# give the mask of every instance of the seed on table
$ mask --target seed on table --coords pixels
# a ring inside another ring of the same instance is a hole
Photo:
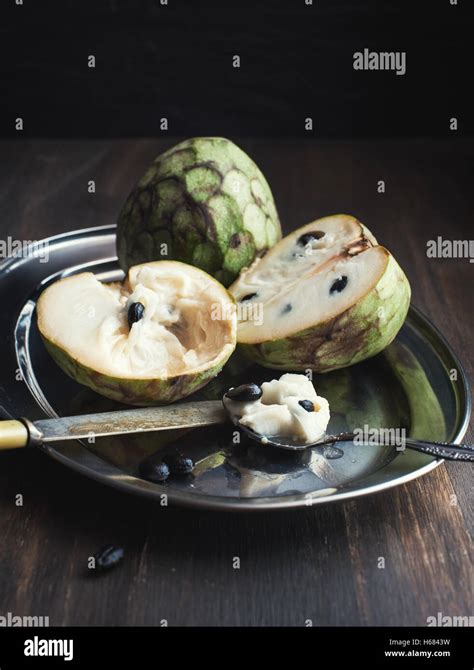
[[[95,569],[99,572],[105,572],[115,567],[123,560],[124,554],[124,549],[120,547],[116,547],[112,545],[107,545],[94,555],[95,563]]]

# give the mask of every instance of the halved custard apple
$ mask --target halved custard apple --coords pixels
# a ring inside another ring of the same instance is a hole
[[[324,372],[351,365],[377,354],[393,340],[405,320],[410,302],[411,291],[407,278],[394,258],[357,219],[346,214],[322,218],[300,228],[281,240],[261,259],[256,260],[229,289],[238,302],[238,343],[252,359],[266,367],[291,371],[310,370]]]
[[[187,396],[202,387],[218,374],[236,346],[236,313],[235,302],[223,286],[203,271],[183,263],[172,261],[159,261],[131,267],[123,283],[102,283],[91,273],[82,273],[62,279],[48,287],[41,295],[37,305],[38,326],[46,347],[59,366],[76,381],[113,400],[134,405],[166,404]]]

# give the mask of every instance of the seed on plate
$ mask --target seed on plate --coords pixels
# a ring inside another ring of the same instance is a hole
[[[301,400],[297,403],[308,412],[313,412],[314,410],[314,405],[312,401],[308,400]]]
[[[262,389],[257,384],[253,383],[249,383],[247,384],[243,384],[237,387],[228,390],[225,395],[229,398],[236,401],[255,401],[259,399],[262,395]]]
[[[257,295],[256,291],[255,293],[250,293],[246,295],[239,300],[239,302],[243,302],[248,301],[252,299]]]
[[[124,549],[120,547],[116,547],[112,545],[109,545],[104,547],[94,555],[95,563],[95,569],[100,572],[103,572],[111,569],[117,566],[122,560],[124,556]]]
[[[339,293],[347,286],[348,280],[347,276],[342,276],[334,281],[330,288],[330,294],[337,292]]]
[[[170,475],[169,465],[161,460],[158,460],[152,457],[147,457],[139,465],[139,472],[140,476],[149,481],[157,483],[165,481]]]
[[[145,307],[141,302],[134,302],[129,306],[128,311],[128,321],[129,329],[131,329],[133,324],[137,322],[143,318]]]
[[[166,464],[168,465],[171,475],[180,476],[191,474],[194,468],[194,463],[192,458],[178,454],[166,457]]]

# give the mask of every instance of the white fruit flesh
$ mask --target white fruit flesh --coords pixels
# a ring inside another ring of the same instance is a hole
[[[177,262],[160,261],[131,268],[127,280],[123,283],[103,284],[90,273],[75,275],[56,282],[43,293],[38,304],[38,325],[43,336],[85,366],[109,376],[133,379],[161,379],[208,369],[234,349],[236,322],[235,305],[223,287],[205,273],[193,267]],[[128,328],[128,308],[134,301],[144,304],[144,316]]]
[[[330,418],[329,405],[326,399],[318,396],[313,385],[305,375],[293,374],[285,374],[278,380],[262,383],[262,395],[259,400],[248,402],[228,402],[229,407],[236,415],[241,417],[240,422],[264,438],[275,436],[292,438],[302,443],[312,443],[324,435]],[[308,400],[312,403],[314,411],[308,411],[298,402]]]
[[[352,217],[340,215],[321,219],[299,229],[282,240],[262,259],[255,262],[229,289],[240,304],[238,335],[239,342],[250,344],[288,336],[334,317],[355,304],[375,286],[387,267],[388,254],[383,247],[377,246],[376,240],[365,227]],[[325,235],[304,245],[299,242],[301,236],[316,231]],[[254,295],[249,299],[241,299]]]

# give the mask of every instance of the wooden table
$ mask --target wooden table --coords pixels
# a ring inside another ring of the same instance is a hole
[[[251,514],[201,512],[158,506],[99,485],[65,469],[39,452],[2,454],[0,473],[0,614],[49,616],[51,625],[159,625],[165,619],[169,625],[303,625],[310,619],[314,625],[425,625],[428,615],[472,615],[472,566],[469,556],[472,521],[472,465],[445,463],[421,479],[386,492],[348,502],[295,511]],[[257,141],[236,139],[260,164],[273,187],[285,229],[301,225],[320,215],[341,212],[354,213],[372,229],[406,269],[413,289],[413,300],[443,332],[463,362],[471,380],[474,372],[473,337],[474,326],[473,267],[467,260],[431,260],[426,257],[426,241],[439,235],[449,239],[472,239],[474,141]],[[114,222],[126,194],[154,156],[174,140],[2,142],[0,169],[1,237],[37,239],[65,231]],[[124,565],[97,580],[87,576],[86,559],[107,542],[126,546]],[[88,194],[87,181],[96,180],[96,194]],[[377,181],[385,181],[386,193],[378,194]],[[15,495],[22,493],[25,505],[16,507]],[[235,556],[240,557],[241,569],[232,568]],[[379,557],[385,558],[385,569],[378,568]],[[464,439],[474,442],[472,428]]]

